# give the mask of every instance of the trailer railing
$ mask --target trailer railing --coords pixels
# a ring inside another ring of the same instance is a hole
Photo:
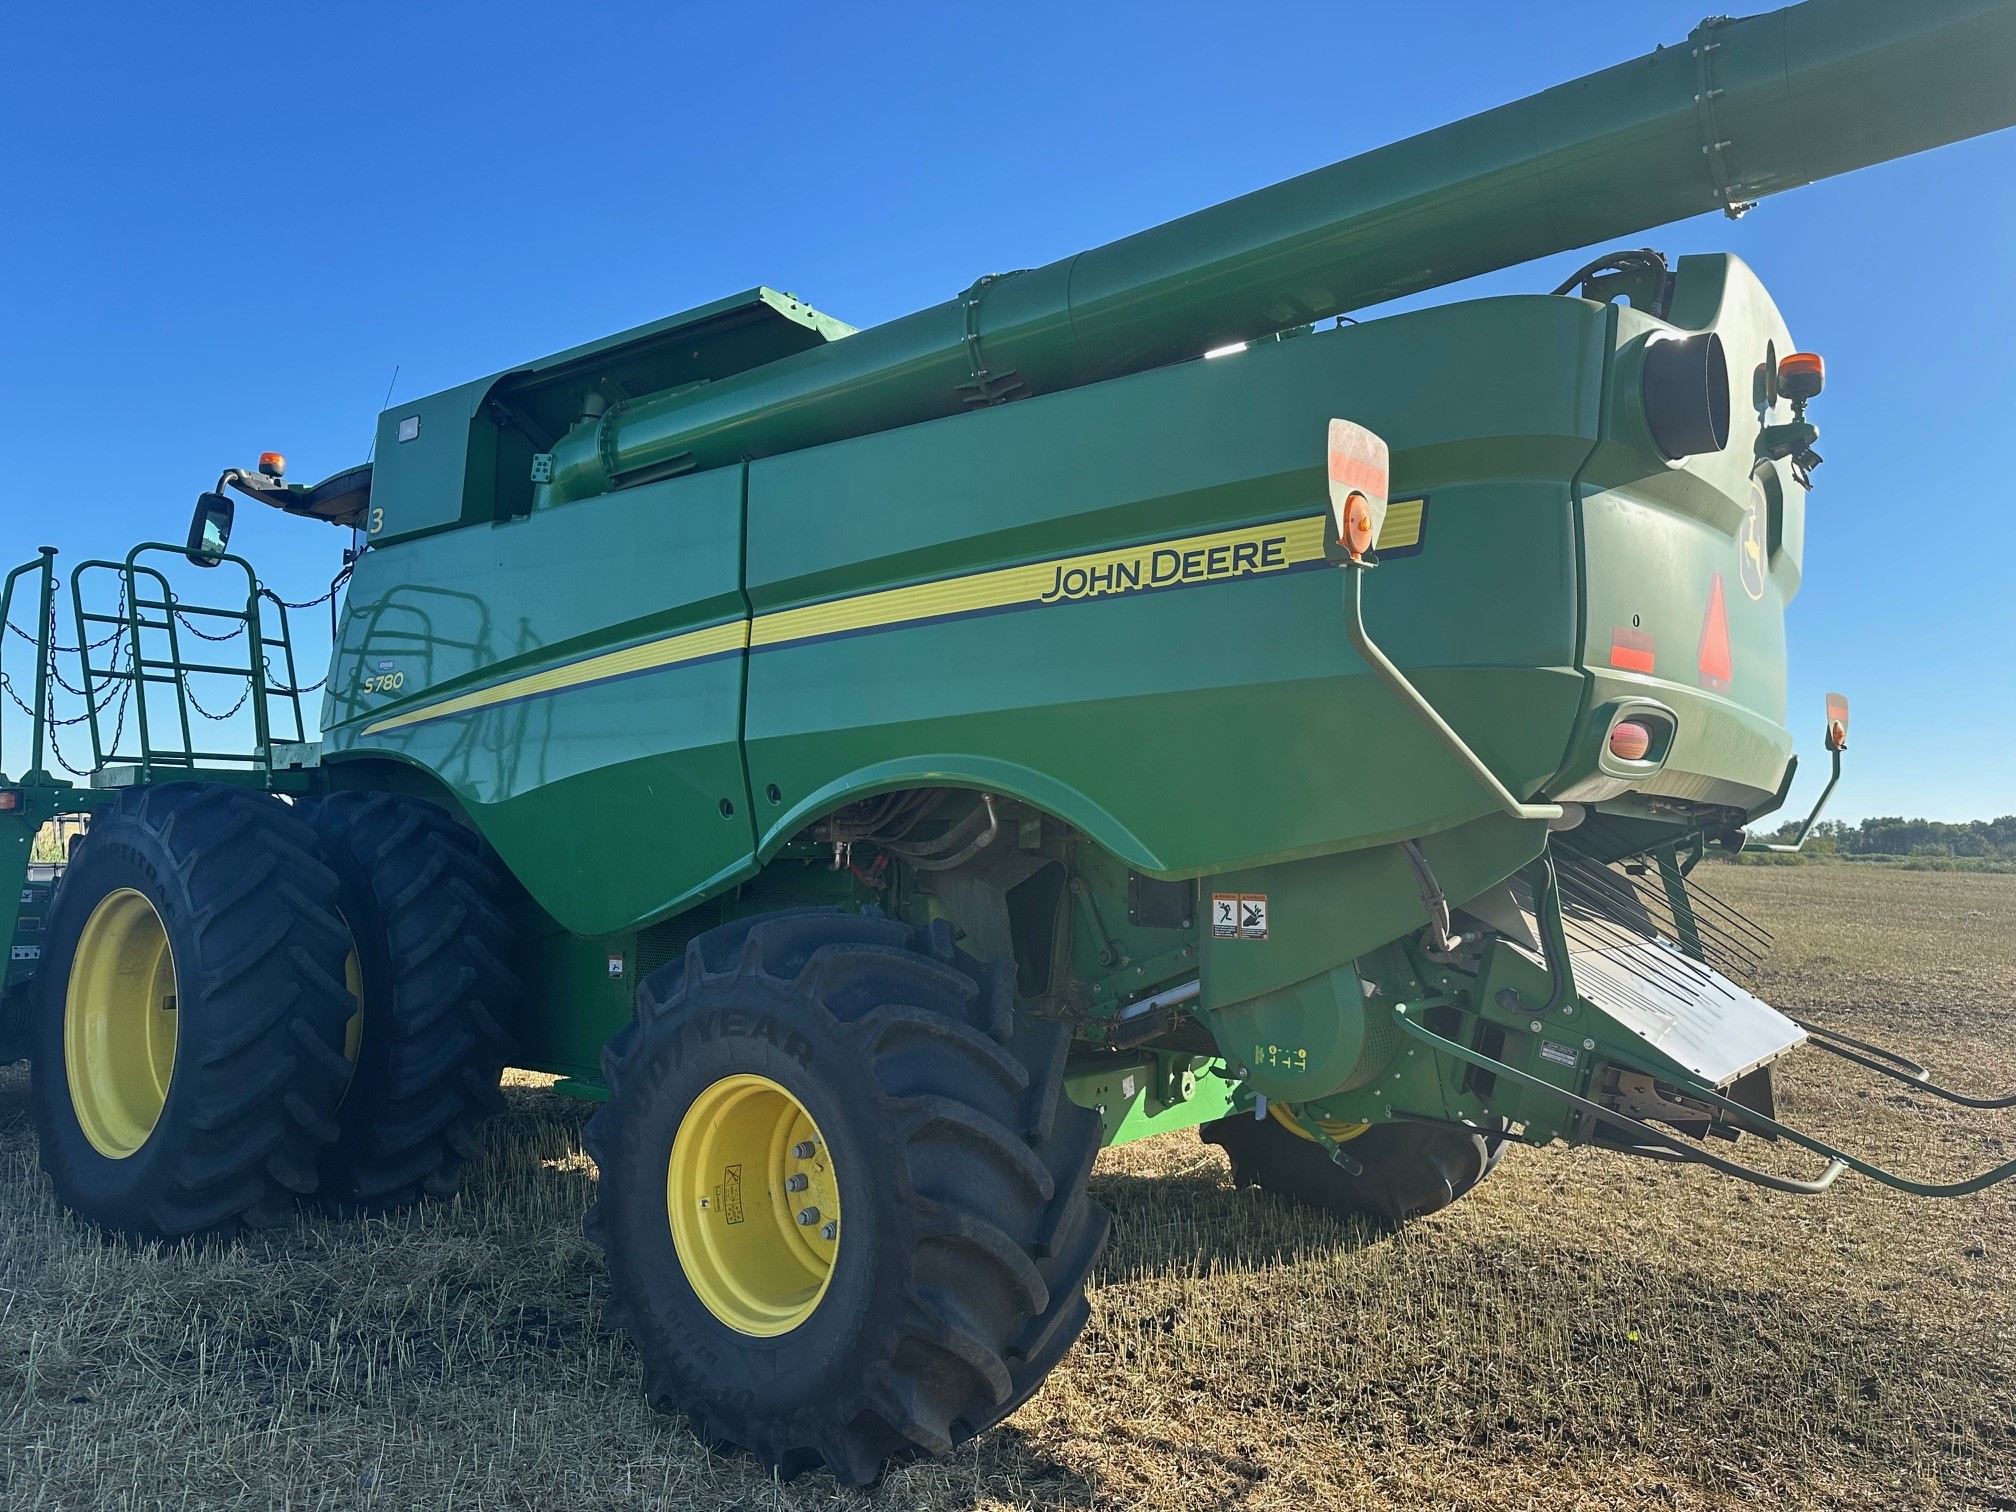
[[[46,761],[48,736],[49,682],[54,670],[55,548],[43,547],[35,560],[12,569],[0,585],[0,687],[28,717],[28,766],[15,776],[24,784],[47,781]],[[10,636],[29,642],[35,652],[32,692],[25,698],[5,672],[5,640]],[[33,633],[19,627],[14,620],[17,591],[25,578],[31,581],[36,614]],[[9,756],[5,738],[5,721],[0,719],[0,776],[8,773]]]
[[[273,745],[307,739],[301,687],[286,604],[262,587],[250,563],[237,555],[221,554],[214,564],[243,579],[243,598],[217,605],[182,599],[152,558],[187,555],[183,547],[148,542],[132,549],[123,561],[95,559],[81,563],[70,576],[80,674],[94,772],[115,765],[132,765],[142,781],[163,769],[216,768],[257,772],[269,770]],[[242,710],[249,712],[253,738],[246,744],[199,739],[199,730],[229,721]],[[237,696],[228,708],[208,708],[196,695],[192,679],[206,679]],[[109,578],[117,587],[116,608],[91,608],[91,593]]]

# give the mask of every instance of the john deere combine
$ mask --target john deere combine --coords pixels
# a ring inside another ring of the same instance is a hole
[[[1824,373],[1737,259],[1628,250],[1583,268],[1552,294],[1486,299],[1318,330],[1320,318],[1798,186],[2016,122],[2016,7],[2007,0],[1816,0],[1761,17],[1705,22],[1680,45],[1042,268],[981,278],[956,298],[864,332],[762,287],[385,412],[372,464],[304,488],[273,457],[203,496],[188,540],[58,574],[47,553],[6,579],[37,658],[10,686],[35,715],[25,766],[0,794],[11,880],[49,816],[90,816],[41,931],[18,934],[9,882],[9,1033],[32,1061],[44,1165],[82,1217],[136,1239],[228,1234],[315,1200],[336,1211],[376,1211],[454,1189],[509,1063],[607,1100],[589,1125],[613,1322],[636,1343],[650,1400],[778,1467],[869,1480],[890,1457],[947,1450],[1027,1399],[1078,1334],[1108,1218],[1085,1194],[1100,1145],[1197,1125],[1245,1183],[1393,1223],[1460,1197],[1511,1143],[1593,1142],[1806,1193],[1851,1170],[1926,1196],[1974,1191],[2016,1170],[1927,1185],[1883,1171],[1775,1119],[1774,1065],[1809,1044],[1953,1100],[1900,1058],[1785,1017],[1741,986],[1763,938],[1689,880],[1707,846],[1737,849],[1791,787],[1783,616],[1799,584]],[[305,719],[285,609],[228,548],[229,491],[358,533],[319,725]],[[189,716],[192,677],[243,678],[247,739],[206,750]],[[55,774],[57,680],[85,703],[89,782]],[[1744,1134],[1812,1152],[1810,1177],[1737,1158]],[[183,556],[232,585],[211,604],[171,586]],[[1848,711],[1835,703],[1824,746],[1838,776]]]

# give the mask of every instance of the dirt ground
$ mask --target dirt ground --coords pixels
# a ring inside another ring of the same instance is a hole
[[[578,1143],[585,1108],[523,1076],[467,1193],[454,1203],[367,1225],[314,1219],[232,1246],[165,1252],[110,1248],[59,1212],[36,1165],[23,1067],[0,1072],[0,1507],[13,1508],[541,1508],[1337,1508],[2016,1508],[2016,1197],[2005,1190],[1947,1202],[1916,1201],[1852,1176],[1822,1199],[1771,1195],[1710,1174],[1594,1152],[1519,1148],[1473,1196],[1394,1239],[1299,1214],[1230,1187],[1222,1157],[1186,1132],[1104,1155],[1095,1186],[1118,1219],[1082,1342],[1031,1404],[950,1462],[900,1468],[873,1492],[841,1492],[822,1474],[780,1487],[750,1461],[716,1456],[640,1402],[635,1358],[598,1327],[604,1273],[578,1226],[595,1176]],[[2016,877],[1866,871],[1862,868],[1705,868],[1709,885],[1778,934],[1762,995],[1796,1013],[1908,1047],[1963,1086],[2004,1087],[2016,1079]],[[1914,1172],[1972,1171],[2016,1154],[2016,1113],[1967,1114],[1806,1053],[1785,1074],[1781,1113]]]

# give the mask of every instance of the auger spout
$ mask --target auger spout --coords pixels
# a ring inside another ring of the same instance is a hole
[[[634,483],[865,434],[1156,367],[1307,322],[1718,209],[1734,215],[1766,195],[2016,124],[2016,8],[2002,0],[1808,0],[1761,16],[1705,22],[1679,44],[1035,269],[978,281],[959,297],[838,341],[704,385],[635,399],[580,422],[553,447],[538,502],[552,505]]]

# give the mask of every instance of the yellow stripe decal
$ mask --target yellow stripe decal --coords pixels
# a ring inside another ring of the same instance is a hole
[[[608,680],[745,648],[748,643],[748,621],[739,621],[684,633],[523,676],[374,722],[362,732],[370,735],[530,697],[562,691],[590,683]]]
[[[758,649],[948,617],[1093,599],[1278,573],[1314,565],[1324,560],[1324,514],[1052,559],[858,595],[676,635],[517,678],[378,720],[364,728],[366,736],[748,648]],[[1426,499],[1393,500],[1376,547],[1383,552],[1419,549]]]
[[[1426,503],[1425,497],[1394,500],[1390,504],[1374,549],[1383,553],[1402,551],[1420,544]]]
[[[1278,572],[1322,560],[1324,519],[1315,516],[1049,560],[856,596],[758,617],[752,629],[751,646],[757,648],[916,621],[1009,608],[1054,604]]]

